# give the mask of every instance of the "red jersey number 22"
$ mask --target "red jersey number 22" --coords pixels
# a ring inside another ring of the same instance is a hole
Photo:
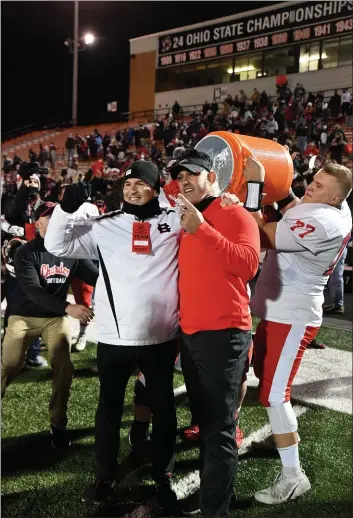
[[[303,238],[309,234],[315,231],[315,227],[313,225],[307,224],[300,220],[297,220],[295,225],[294,225],[291,227],[290,228],[291,231],[293,231],[299,228],[301,229],[305,229],[303,233],[302,231],[300,234],[297,235],[301,238]]]

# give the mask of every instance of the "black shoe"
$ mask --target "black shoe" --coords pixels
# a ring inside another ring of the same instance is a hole
[[[106,480],[101,478],[96,478],[93,484],[92,484],[86,489],[82,498],[82,501],[98,505],[101,503],[106,502],[113,494],[117,487],[117,483],[115,479],[110,480]]]
[[[145,437],[141,438],[138,440],[134,439],[132,442],[132,438],[131,431],[128,435],[128,439],[132,454],[139,457],[143,457],[150,456],[152,453],[152,441],[150,436]]]
[[[343,306],[339,306],[331,305],[332,306],[325,307],[323,308],[323,312],[325,315],[334,314],[344,314],[344,308]]]
[[[325,349],[326,345],[322,343],[317,341],[318,340],[314,339],[308,344],[307,349],[321,349],[321,350]]]
[[[179,503],[182,515],[185,516],[199,516],[201,515],[200,506],[200,499],[199,490],[197,490],[186,498],[180,501]]]
[[[179,510],[179,503],[176,495],[172,487],[172,483],[170,479],[156,485],[157,492],[155,505],[154,506],[154,511],[156,515],[166,517],[173,513],[177,510]]]
[[[51,425],[51,442],[52,448],[56,450],[61,451],[68,449],[71,445],[71,441],[68,434],[67,430],[65,428],[64,430],[58,429]]]

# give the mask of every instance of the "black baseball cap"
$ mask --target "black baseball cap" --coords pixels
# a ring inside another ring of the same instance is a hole
[[[34,212],[34,221],[37,221],[40,217],[51,216],[55,208],[58,204],[53,202],[41,202]]]
[[[160,188],[160,175],[158,170],[156,166],[151,162],[143,160],[139,160],[134,162],[126,171],[124,177],[124,183],[131,178],[137,178],[147,183],[159,194]]]
[[[193,154],[187,152],[190,150],[188,150],[180,156],[171,167],[170,172],[171,177],[174,181],[177,177],[179,172],[185,170],[193,174],[199,175],[204,169],[209,173],[212,169],[212,162],[210,158],[207,154],[199,152],[196,150],[192,150]]]

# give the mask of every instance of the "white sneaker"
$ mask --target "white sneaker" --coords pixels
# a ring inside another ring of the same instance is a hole
[[[89,326],[86,326],[82,331],[82,327],[80,330],[80,333],[76,342],[72,347],[72,351],[75,352],[79,352],[84,350],[86,346],[87,342],[87,327]]]
[[[26,364],[31,367],[46,367],[48,366],[48,362],[47,361],[43,356],[39,355],[36,355],[38,356],[28,358],[28,356],[25,360]]]
[[[271,505],[280,504],[295,499],[311,489],[311,484],[303,469],[300,474],[290,478],[285,476],[282,471],[277,475],[273,485],[263,490],[256,492],[254,496],[255,499],[260,502]]]

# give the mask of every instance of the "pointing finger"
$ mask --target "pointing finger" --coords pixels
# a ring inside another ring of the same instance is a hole
[[[178,200],[179,200],[184,204],[186,208],[191,209],[195,209],[194,205],[181,194],[178,194]]]

